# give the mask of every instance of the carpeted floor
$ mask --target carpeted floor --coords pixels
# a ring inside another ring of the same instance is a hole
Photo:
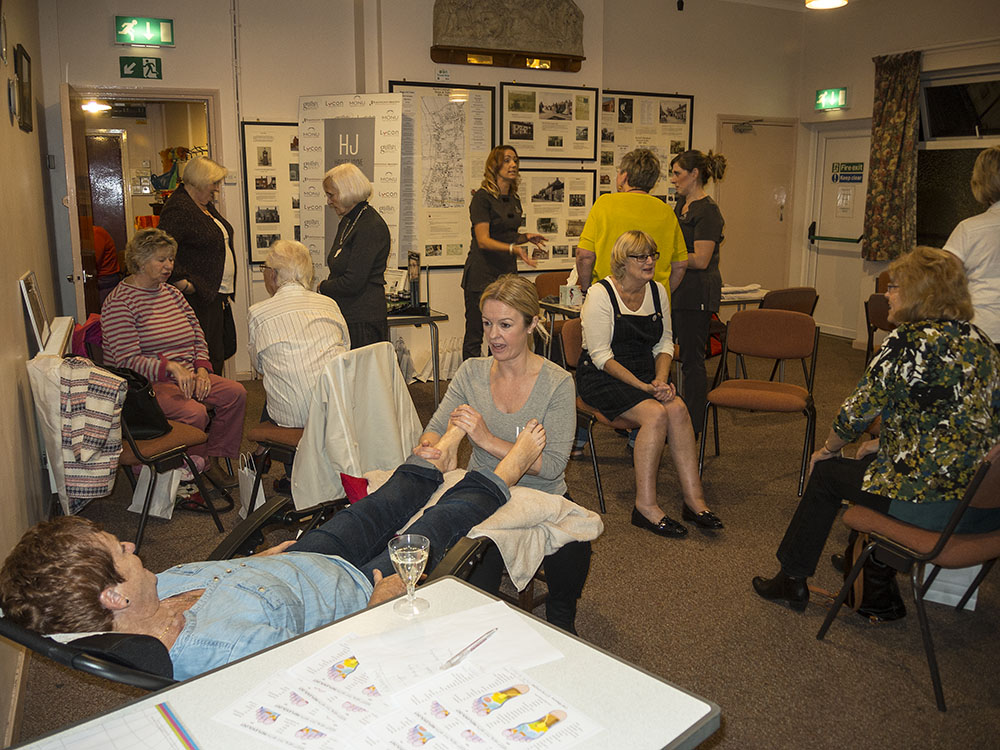
[[[722,456],[706,458],[704,481],[709,505],[727,524],[720,534],[692,532],[684,541],[662,539],[629,525],[635,482],[623,440],[609,430],[599,429],[598,450],[608,511],[577,620],[579,634],[594,644],[721,705],[722,726],[703,748],[837,748],[854,745],[889,748],[996,748],[1000,713],[1000,686],[989,664],[1000,641],[997,628],[1000,600],[996,573],[984,582],[974,614],[931,604],[930,616],[949,712],[936,711],[915,613],[896,623],[873,626],[852,613],[842,613],[823,642],[814,638],[827,610],[815,602],[801,615],[757,598],[749,587],[752,575],[771,575],[777,568],[774,552],[795,506],[804,417],[720,413]],[[41,659],[31,659],[19,741],[121,705],[140,693],[80,675]],[[147,567],[155,571],[177,562],[203,558],[221,540],[208,517],[179,511],[171,522],[150,521],[142,551]],[[851,391],[863,369],[863,354],[841,339],[822,336],[815,392],[819,416],[817,438],[821,442],[842,399]],[[88,506],[83,512],[126,540],[134,534],[136,516],[126,513],[127,486],[123,479],[115,493]],[[598,510],[591,462],[571,462],[566,472],[571,493],[580,504]],[[680,495],[672,462],[665,454],[659,481],[662,508],[679,515]],[[431,385],[415,383],[410,389],[421,418],[426,422],[433,408]],[[812,583],[836,591],[840,578],[825,561]],[[257,419],[262,397],[259,381],[250,384],[249,422]],[[826,552],[842,551],[847,531],[838,521]],[[767,377],[767,364],[751,363],[751,376]],[[800,367],[788,366],[788,380],[801,383]],[[236,522],[234,512],[224,519],[228,529]],[[910,584],[901,581],[904,596],[909,600]]]

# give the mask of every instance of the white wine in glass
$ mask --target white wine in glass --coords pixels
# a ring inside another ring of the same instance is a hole
[[[428,601],[414,595],[415,586],[427,563],[430,543],[427,537],[414,534],[402,534],[389,541],[388,548],[393,565],[406,587],[406,598],[398,601],[394,606],[394,611],[404,617],[413,617],[427,610],[430,606]]]

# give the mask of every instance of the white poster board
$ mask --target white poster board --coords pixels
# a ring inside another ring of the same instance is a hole
[[[529,243],[527,247],[538,264],[536,271],[570,269],[575,262],[575,249],[587,217],[595,199],[596,170],[561,170],[524,168],[520,170],[520,185],[519,190],[525,221],[523,232],[543,234],[548,242],[540,249]],[[518,265],[521,271],[533,270],[520,259]]]
[[[617,167],[625,154],[637,148],[648,148],[658,156],[661,164],[661,178],[651,193],[673,205],[675,201],[675,192],[668,179],[670,160],[676,155],[690,149],[693,129],[693,96],[605,90],[602,94],[600,115],[599,194],[614,192]]]
[[[389,90],[402,95],[403,133],[400,234],[400,246],[405,251],[419,252],[422,267],[462,267],[471,245],[469,207],[471,195],[481,184],[486,159],[494,145],[495,88],[463,85],[445,86],[439,84],[390,80]]]
[[[406,252],[400,252],[399,238],[401,139],[402,126],[401,94],[348,94],[340,95],[301,96],[299,100],[299,128],[301,241],[309,248],[318,280],[328,277],[326,256],[334,240],[340,219],[327,204],[322,181],[327,170],[343,162],[354,162],[374,185],[369,203],[381,216],[389,228],[391,239],[389,266],[406,265]]]
[[[297,123],[257,122],[243,122],[242,126],[247,232],[250,264],[263,263],[272,242],[278,239],[300,239],[299,153],[298,128]]]

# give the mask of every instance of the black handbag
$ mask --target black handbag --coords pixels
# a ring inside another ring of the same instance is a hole
[[[845,603],[860,615],[874,622],[886,622],[900,619],[906,616],[906,609],[896,579],[896,569],[882,563],[870,556],[866,561],[861,575],[856,578]],[[869,542],[868,534],[851,531],[845,552],[845,560],[843,572],[845,580],[865,548]]]
[[[104,365],[102,368],[113,374],[126,380],[127,384],[127,392],[122,412],[122,419],[133,439],[138,440],[146,440],[160,437],[170,432],[172,428],[157,400],[152,386],[146,377],[130,368],[118,367]]]

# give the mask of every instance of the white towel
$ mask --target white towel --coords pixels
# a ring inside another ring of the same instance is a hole
[[[541,565],[543,557],[556,551],[570,541],[593,541],[603,532],[603,524],[599,515],[560,496],[525,487],[515,486],[511,491],[511,498],[490,517],[472,529],[467,535],[472,538],[486,536],[496,543],[513,584],[518,591],[523,590]],[[421,510],[404,525],[405,530],[467,473],[463,468],[444,474],[444,481]],[[391,476],[391,471],[371,471],[364,475],[369,483],[369,493],[373,492]]]

